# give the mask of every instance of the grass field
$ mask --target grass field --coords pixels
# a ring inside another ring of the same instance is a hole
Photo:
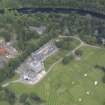
[[[68,52],[67,50],[61,50],[57,52],[51,56],[47,58],[44,62],[45,67],[46,71],[48,70],[51,65],[60,59],[60,58],[65,56]]]
[[[73,46],[69,49],[61,49],[57,52],[51,56],[47,58],[44,62],[45,67],[46,71],[48,70],[50,66],[61,58],[65,57],[66,54],[71,51],[79,45],[81,43],[79,41],[71,38],[68,38],[73,40],[70,41],[70,45]],[[59,41],[59,38],[58,39]]]
[[[102,103],[105,103],[105,84],[102,83],[102,78],[104,75],[102,71],[94,69],[94,65],[98,64],[103,65],[105,65],[105,50],[96,49],[92,48],[87,48],[85,47],[80,49],[83,51],[83,54],[80,61],[72,60],[68,65],[58,64],[57,64],[49,74],[48,76],[44,78],[41,82],[34,86],[25,85],[21,84],[13,84],[8,87],[9,88],[16,92],[19,95],[23,93],[27,93],[34,92],[38,94],[40,96],[46,101],[44,105],[105,105]],[[96,86],[94,85],[94,81],[98,81],[98,85]],[[0,103],[0,105],[9,105],[5,103],[4,103]],[[87,77],[84,77],[84,74],[87,73]],[[91,94],[86,94],[86,92],[88,92]],[[32,104],[35,105],[35,103]],[[53,56],[52,59],[53,61]],[[15,104],[18,105],[20,104]]]

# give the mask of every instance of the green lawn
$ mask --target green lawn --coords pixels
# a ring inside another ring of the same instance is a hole
[[[70,46],[73,46],[69,49],[61,49],[57,52],[51,56],[47,58],[44,62],[46,71],[47,71],[50,66],[61,58],[65,57],[66,54],[78,46],[80,43],[79,41],[71,38],[68,39],[72,39],[70,42]],[[59,41],[59,38],[58,39]],[[61,38],[60,37],[60,39],[61,39]]]
[[[47,72],[48,69],[53,63],[57,61],[61,58],[65,56],[68,52],[67,50],[60,50],[54,54],[46,59],[44,62],[44,64]]]
[[[0,100],[0,105],[9,105],[7,102],[1,101]]]
[[[46,100],[45,104],[42,105],[103,105],[103,104],[105,101],[105,84],[102,83],[102,78],[104,75],[102,71],[94,69],[94,65],[97,64],[105,65],[105,50],[101,50],[92,48],[88,48],[85,47],[80,49],[83,51],[83,54],[80,61],[72,60],[68,65],[58,64],[56,65],[46,78],[44,78],[41,82],[34,86],[25,85],[21,84],[13,84],[8,87],[9,88],[16,92],[18,95],[23,93],[27,93],[34,92],[38,94],[40,96],[45,100]],[[98,81],[98,85],[96,86],[94,85],[94,81]],[[90,93],[88,96],[86,93],[88,90]],[[84,77],[84,74],[87,73],[87,77]],[[82,99],[82,101],[79,101],[79,99]],[[6,105],[4,104],[0,104],[1,105]],[[35,105],[34,102],[33,105]],[[53,61],[53,56],[52,59]]]
[[[2,84],[6,84],[8,82],[14,81],[19,79],[20,77],[20,75],[19,74],[15,74],[13,78],[12,76],[12,78],[2,82]]]

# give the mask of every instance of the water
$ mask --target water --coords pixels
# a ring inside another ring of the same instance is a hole
[[[75,8],[20,8],[18,9],[14,9],[16,10],[20,13],[26,14],[39,13],[76,13],[82,15],[82,16],[86,15],[90,15],[94,17],[100,18],[101,19],[105,19],[105,14],[103,14],[101,13],[88,10],[81,9]]]
[[[24,8],[12,9],[8,9],[9,11],[14,10],[18,11],[19,13],[28,14],[41,13],[66,13],[64,14],[69,13],[76,13],[82,15],[82,16],[89,15],[93,17],[96,17],[101,19],[105,19],[105,14],[93,11],[83,9],[75,8],[49,8],[51,7],[47,8],[42,8],[38,7],[40,8]],[[0,13],[4,13],[4,10],[2,9],[1,8]]]

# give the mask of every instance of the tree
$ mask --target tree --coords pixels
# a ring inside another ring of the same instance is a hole
[[[0,100],[4,100],[8,102],[10,105],[14,105],[16,100],[16,96],[14,92],[6,88],[2,88],[0,91]]]
[[[6,95],[7,99],[6,97],[7,101],[11,104],[9,105],[14,105],[16,100],[16,96],[14,92],[8,89],[3,90],[5,91]]]
[[[73,58],[73,56],[71,55],[67,56],[65,56],[62,61],[63,64],[65,65],[69,63]]]
[[[21,95],[19,99],[20,103],[25,103],[26,102],[28,98],[28,94],[25,93],[21,94]]]
[[[72,43],[72,39],[68,38],[63,38],[65,39],[60,39],[55,42],[57,47],[61,49],[68,50],[70,50],[72,48],[71,43]]]
[[[77,56],[81,56],[82,55],[82,51],[80,50],[76,50],[75,53]]]
[[[105,76],[103,76],[102,81],[104,84],[105,82]]]
[[[23,104],[26,105],[30,105],[32,104],[28,101],[27,101]]]
[[[36,94],[35,93],[31,93],[30,95],[30,99],[38,103],[42,103],[44,101],[40,98],[42,97],[40,97]]]
[[[6,42],[10,41],[11,37],[10,33],[8,32],[0,32],[0,37],[3,37],[4,38]]]
[[[62,41],[58,41],[60,40],[56,41],[55,43],[58,48],[62,48],[63,46],[63,45]]]

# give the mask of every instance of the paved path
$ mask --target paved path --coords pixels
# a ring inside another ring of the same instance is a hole
[[[94,48],[103,49],[102,47],[90,45],[83,42],[79,37],[75,36],[59,36],[59,38],[68,38],[66,37],[72,38],[76,40],[80,41],[80,44],[75,48],[73,50],[66,54],[66,56],[69,56],[71,54],[76,53],[74,52],[84,46],[86,46]],[[48,75],[48,73],[52,70],[55,65],[60,63],[62,61],[63,57],[61,57],[61,58],[51,65],[46,73],[42,78],[42,79],[41,79],[36,83],[39,83],[43,78]],[[20,78],[19,80],[17,80],[10,82],[7,83],[2,85],[2,87],[5,87],[11,84],[12,83],[17,83],[21,82]]]
[[[2,85],[2,87],[6,87],[11,84],[14,83],[18,83],[22,81],[19,79],[17,80],[11,81]]]
[[[67,56],[73,53],[76,53],[74,52],[84,46],[93,47],[91,48],[95,48],[104,49],[102,47],[90,45],[83,42],[79,37],[75,36],[58,36],[61,38],[65,38],[69,37],[77,40],[80,41],[80,45],[79,45],[71,51],[65,55]],[[62,61],[63,57],[61,58],[53,64],[52,64],[48,70],[48,73],[47,74],[52,70],[54,66]]]
[[[80,41],[80,45],[79,45],[71,51],[65,55],[67,56],[73,53],[84,45],[84,42],[77,37],[69,36],[58,36],[61,38],[70,37],[79,41]],[[62,57],[54,63],[49,67],[48,71],[45,76],[47,76],[48,73],[52,70],[55,65],[60,63],[63,59],[63,57]]]
[[[93,45],[88,44],[81,40],[79,37],[75,36],[59,36],[59,38],[72,38],[77,40],[80,41],[80,42],[82,46],[86,46],[94,48],[98,48],[103,49],[102,47]]]

